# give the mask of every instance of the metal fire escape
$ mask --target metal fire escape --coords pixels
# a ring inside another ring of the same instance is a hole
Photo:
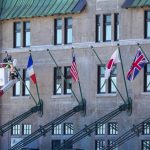
[[[63,143],[57,147],[56,148],[55,150],[64,150],[70,147],[70,145],[72,145],[77,142],[86,137],[86,136],[90,136],[92,132],[96,131],[96,126],[98,123],[103,124],[107,123],[109,121],[113,118],[118,115],[123,111],[131,109],[130,108],[130,104],[124,104],[120,106],[120,107],[106,115],[96,121],[89,125],[85,125],[85,127],[81,130],[75,134],[70,138]]]
[[[21,141],[9,149],[10,150],[20,150],[20,148],[22,148],[28,144],[32,142],[42,136],[43,136],[47,135],[45,134],[51,131],[54,127],[60,124],[72,116],[78,112],[83,111],[86,109],[86,106],[81,104],[82,105],[79,105],[75,107],[66,113],[62,115],[56,119],[50,122],[43,126],[40,126],[39,129],[34,132],[30,135],[25,138]]]
[[[30,135],[25,138],[9,149],[10,150],[19,150],[28,144],[34,141],[42,136],[43,136],[47,135],[45,134],[51,131],[54,127],[60,124],[78,112],[81,112],[81,115],[85,116],[86,112],[86,100],[83,98],[80,84],[79,82],[79,87],[81,96],[81,100],[80,102],[71,88],[72,93],[77,101],[79,105],[70,110],[64,114],[55,119],[56,120],[51,121],[45,125],[40,125],[39,129],[38,129]],[[66,82],[67,82],[64,76],[56,62],[54,58],[50,52],[51,51],[47,50],[49,53],[49,54],[53,60],[59,70],[60,73],[63,77]]]
[[[150,122],[150,118],[149,118],[144,121],[136,125],[132,125],[134,126],[129,130],[126,132],[121,136],[114,141],[113,142],[113,143],[108,146],[102,149],[105,150],[112,150],[128,141],[129,140],[135,137],[135,136],[139,136],[141,132],[142,134],[143,130],[143,126],[146,122],[147,123],[149,124]],[[147,146],[150,150],[150,145],[148,146]]]

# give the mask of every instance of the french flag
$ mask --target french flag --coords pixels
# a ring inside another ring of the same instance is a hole
[[[30,55],[28,60],[27,71],[27,72],[29,76],[35,85],[37,83],[36,79],[36,75],[35,75],[33,67],[33,63],[32,56]]]

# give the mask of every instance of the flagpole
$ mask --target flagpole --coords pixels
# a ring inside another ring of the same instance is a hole
[[[36,82],[36,88],[39,101],[41,104],[41,101],[39,91],[37,81]],[[30,49],[29,52],[32,57],[31,51]]]
[[[81,86],[79,77],[79,73],[78,76],[78,83],[81,96],[81,97],[83,103],[83,96]],[[72,51],[74,54],[74,48],[72,46]],[[78,74],[78,69],[77,72]]]
[[[121,65],[123,74],[123,77],[125,85],[126,92],[128,100],[128,103],[131,103],[129,101],[129,97],[128,93],[127,86],[125,78],[124,68],[123,67],[122,58],[120,50],[120,44],[118,43],[117,45],[120,57],[121,61]]]
[[[98,59],[102,66],[104,64],[102,62],[98,55],[93,46],[91,46],[91,48],[97,57]]]
[[[111,78],[111,81],[115,87],[120,96],[124,102],[125,103],[126,103],[125,100],[121,94],[119,90]],[[104,65],[99,57],[97,53],[93,47],[92,45],[91,48],[97,57],[101,65]],[[105,85],[103,84],[101,88]],[[112,73],[115,69],[111,72]],[[105,81],[106,83],[106,80]]]
[[[61,70],[60,70],[58,65],[51,53],[49,49],[47,49],[47,50],[49,54],[53,60],[55,64],[59,70],[59,71],[63,77],[66,83],[67,83],[67,81],[65,77],[64,76],[64,75]],[[80,103],[73,90],[71,88],[71,91],[74,96],[79,104],[80,104]]]
[[[149,63],[150,61],[147,56],[143,49],[142,48],[138,42],[137,44],[138,46],[141,50],[145,56],[148,61]]]
[[[14,66],[15,70],[19,76],[22,81],[22,82],[27,89],[30,94],[30,95],[33,99],[36,105],[38,104],[33,96],[31,92],[25,83],[18,70],[16,67],[15,68]]]

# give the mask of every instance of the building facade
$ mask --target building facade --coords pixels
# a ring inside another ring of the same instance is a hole
[[[150,58],[150,39],[150,9],[149,7],[150,1],[138,0],[69,0],[50,0],[32,1],[2,0],[0,8],[0,52],[1,62],[6,56],[6,52],[17,60],[17,68],[22,78],[0,98],[0,124],[3,135],[0,136],[0,150],[8,150],[20,141],[40,129],[39,133],[43,133],[43,135],[23,146],[25,150],[52,150],[65,141],[83,129],[87,127],[88,136],[76,141],[73,145],[68,146],[68,149],[101,150],[106,146],[110,145],[115,140],[135,125],[140,123],[150,117],[149,107],[150,89],[149,85],[150,79],[150,65],[147,63],[134,80],[131,83],[126,77],[139,47],[138,42],[149,60]],[[38,104],[39,98],[37,92],[36,85],[31,82],[26,72],[27,64],[30,53],[29,50],[31,51],[39,91],[39,95],[43,102],[43,115],[39,112],[34,113],[11,127],[7,132],[3,132],[3,125],[29,110],[36,105],[33,98],[33,96]],[[150,123],[143,123],[142,130],[138,132],[136,136],[119,145],[115,150],[150,150]],[[69,117],[59,124],[52,124],[52,128],[46,132],[43,127],[45,125],[71,110],[82,102],[82,95],[86,101],[86,114],[84,115],[80,111]],[[118,43],[121,55],[121,63],[116,63],[116,68],[106,82],[104,78],[105,66],[114,52],[118,47]],[[132,109],[128,110],[122,111],[110,119],[104,124],[94,122],[112,112],[129,101],[128,97],[132,98]],[[71,78],[69,71],[72,61],[72,53],[74,49],[81,88],[81,92],[78,82],[74,82]],[[93,122],[95,127],[92,131],[87,126]],[[94,49],[102,62],[101,64],[93,50]],[[31,96],[26,86],[31,90]],[[53,57],[50,57],[49,50]],[[123,72],[121,64],[123,64]],[[126,79],[124,80],[124,74]],[[24,85],[21,79],[23,79]]]

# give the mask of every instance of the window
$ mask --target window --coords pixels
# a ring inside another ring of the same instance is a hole
[[[63,71],[62,67],[57,67],[59,68],[55,67],[54,70],[54,95],[69,94],[71,94],[72,85],[72,81],[70,73],[70,66],[66,67],[65,66]],[[64,79],[62,75],[62,74],[64,74]]]
[[[104,19],[103,23],[104,21],[103,26],[104,24],[103,36],[104,42],[111,41],[111,15],[104,15]]]
[[[144,68],[144,92],[150,92],[150,64],[146,64]]]
[[[14,48],[18,48],[22,46],[25,47],[29,47],[30,45],[30,22],[29,21],[25,22],[21,23],[23,22],[15,22],[14,25]],[[22,35],[23,32],[23,37]],[[22,44],[23,42],[23,46]]]
[[[61,144],[61,140],[52,140],[52,150],[55,150],[56,146],[57,147]]]
[[[28,21],[29,22],[24,22],[24,36],[23,43],[24,45],[22,46],[27,47],[31,46],[30,45],[30,22]]]
[[[16,125],[12,127],[12,132],[11,130],[12,135],[20,135],[21,131],[20,133],[21,129],[21,126],[20,125]]]
[[[22,69],[24,70],[19,70],[19,74],[22,76],[23,82],[26,84],[24,85],[21,81],[21,79],[19,79],[17,83],[13,86],[13,96],[28,96],[29,94],[29,92],[26,87],[27,86],[30,91],[30,82],[29,77],[27,73],[26,69]]]
[[[114,21],[114,40],[117,41],[119,40],[119,14],[117,13],[118,14],[114,14],[114,18],[115,16]]]
[[[142,143],[142,150],[150,150],[150,140],[143,140]]]
[[[96,15],[96,42],[100,42],[101,40],[101,22],[100,24],[101,20],[101,16],[100,15]]]
[[[105,124],[101,124],[99,122],[96,126],[96,135],[104,135],[105,133]]]
[[[96,92],[101,93],[105,93],[106,91],[106,87],[104,75],[105,73],[105,67],[103,66],[98,66],[98,91]]]
[[[72,135],[73,133],[73,123],[65,123],[64,126],[64,134],[67,135]]]
[[[64,94],[71,94],[72,84],[72,79],[70,73],[70,67],[64,67],[64,74],[66,81],[64,81]]]
[[[70,16],[69,18],[65,18],[65,44],[71,44],[72,42],[72,19]]]
[[[54,95],[60,95],[62,91],[62,84],[61,71],[61,67],[57,67],[59,68],[54,68]]]
[[[16,48],[21,47],[21,22],[15,22],[14,25],[14,47]]]
[[[108,81],[108,90],[109,88],[108,93],[116,93],[116,87],[115,87],[117,83],[117,71],[116,66],[113,71],[111,73],[110,77]]]
[[[117,135],[118,133],[118,123],[114,122],[110,123],[108,125],[108,134],[111,135]]]
[[[62,125],[60,123],[59,125],[55,125],[53,126],[53,130],[52,131],[53,135],[58,135],[62,134]]]
[[[150,135],[150,122],[146,123],[144,123],[143,126],[143,135]]]
[[[95,143],[95,150],[103,150],[105,146],[105,141],[103,140],[96,140]]]
[[[115,87],[117,84],[117,70],[115,66],[114,69],[111,73],[110,77],[109,77],[108,81],[106,80],[105,82],[105,76],[104,78],[105,71],[105,67],[103,66],[98,66],[98,74],[97,72],[98,76],[97,74],[98,78],[97,92],[98,94],[109,93],[116,93],[116,87]]]
[[[113,147],[116,147],[111,150],[118,150],[118,146],[114,144],[114,141],[110,140],[108,140],[108,145],[111,147],[113,144]]]
[[[145,18],[144,27],[145,25],[144,36],[146,38],[150,38],[150,11],[145,11]]]
[[[31,128],[32,128],[31,124],[23,124],[23,135],[27,135],[31,134]]]
[[[55,19],[54,24],[55,31],[54,32],[54,44],[57,45],[62,44],[62,19],[58,18],[59,19]]]
[[[23,88],[23,96],[28,96],[29,95],[29,91],[27,90],[27,88],[30,89],[30,79],[28,74],[27,71],[25,69],[23,69],[23,80],[24,80],[25,85],[23,83],[22,88]],[[25,86],[26,85],[26,86]],[[27,87],[27,88],[26,87]]]

